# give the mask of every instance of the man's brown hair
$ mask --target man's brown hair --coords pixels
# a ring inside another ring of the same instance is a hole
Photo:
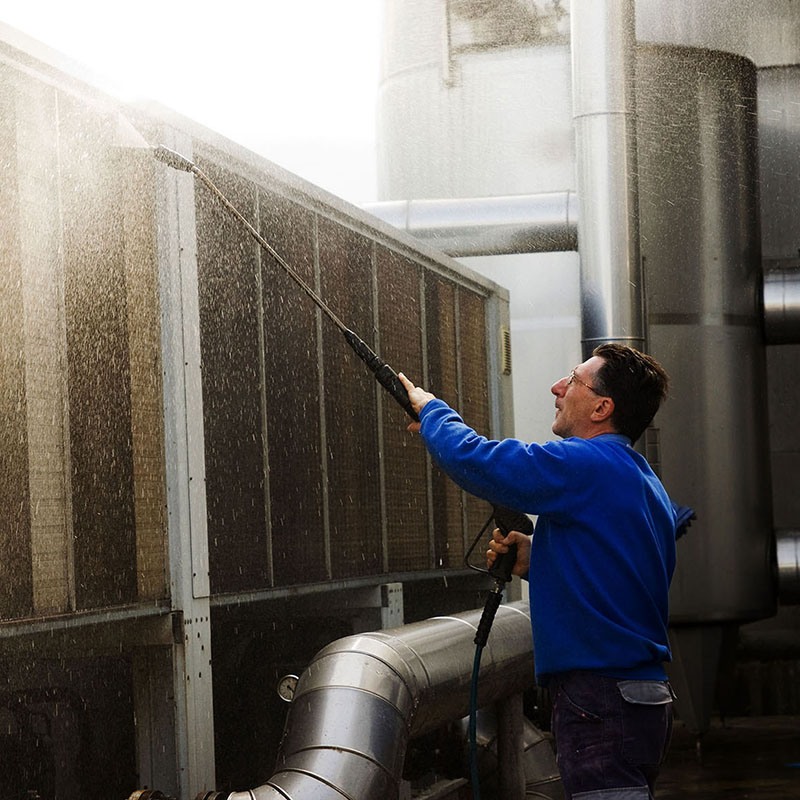
[[[602,358],[604,362],[597,372],[595,380],[595,388],[599,394],[610,397],[615,403],[611,421],[617,431],[635,442],[649,425],[668,393],[669,378],[662,366],[652,357],[628,346],[615,343],[606,343],[595,348],[592,354]]]

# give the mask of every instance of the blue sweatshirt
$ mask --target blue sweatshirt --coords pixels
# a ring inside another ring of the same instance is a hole
[[[532,541],[529,587],[537,680],[544,685],[552,674],[583,669],[619,679],[665,680],[664,662],[671,659],[668,643],[668,590],[674,569],[676,515],[667,493],[645,459],[631,447],[630,439],[618,434],[606,434],[590,439],[570,438],[539,445],[512,439],[491,442],[466,426],[460,416],[441,400],[432,400],[421,411],[421,435],[435,462],[463,489],[492,503],[538,516]]]

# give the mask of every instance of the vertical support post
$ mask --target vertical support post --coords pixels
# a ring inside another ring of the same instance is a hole
[[[165,447],[171,603],[176,621],[172,658],[175,748],[179,781],[177,796],[189,797],[215,788],[213,705],[211,646],[209,562],[205,485],[203,406],[201,378],[199,310],[194,187],[193,176],[158,166],[164,172],[158,181],[160,235],[158,250],[162,311],[162,356],[164,382]],[[179,134],[166,144],[191,158],[191,138]]]
[[[496,704],[497,716],[497,743],[499,786],[499,796],[507,800],[524,800],[526,793],[524,768],[523,737],[523,699],[520,693],[505,698]]]

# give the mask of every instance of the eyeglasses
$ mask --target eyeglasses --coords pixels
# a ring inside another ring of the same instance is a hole
[[[576,374],[574,368],[569,374],[567,382],[568,386],[575,382],[579,383],[594,393],[602,396],[600,392],[592,386],[580,379]]]

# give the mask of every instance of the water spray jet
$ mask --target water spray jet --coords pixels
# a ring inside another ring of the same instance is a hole
[[[341,332],[348,344],[375,376],[376,380],[381,384],[414,421],[419,421],[419,417],[413,409],[406,391],[393,368],[379,356],[353,331],[346,326],[342,321],[307,283],[286,261],[253,226],[239,210],[202,170],[191,160],[164,146],[158,146],[152,149],[154,157],[168,166],[180,171],[189,172],[201,180],[245,228],[261,247],[268,252],[289,276]]]

